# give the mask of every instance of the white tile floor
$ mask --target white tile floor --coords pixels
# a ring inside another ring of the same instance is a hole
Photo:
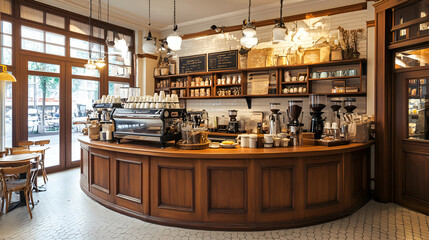
[[[41,200],[33,210],[33,220],[29,218],[26,207],[22,207],[4,215],[0,220],[0,239],[132,239],[199,239],[203,240],[210,239],[390,239],[429,239],[429,216],[415,212],[394,204],[383,204],[372,201],[350,216],[336,221],[307,227],[274,231],[254,232],[225,232],[192,230],[161,226],[144,222],[140,220],[125,216],[110,210],[93,201],[80,190],[79,183],[79,169],[74,169],[49,175],[48,191],[34,194],[35,199]]]

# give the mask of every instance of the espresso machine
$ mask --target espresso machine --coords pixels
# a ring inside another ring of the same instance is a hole
[[[348,114],[352,114],[355,109],[357,108],[356,103],[356,98],[346,98],[344,101],[344,106],[345,104],[344,108],[346,109],[347,113]]]
[[[270,123],[270,129],[269,133],[273,135],[277,135],[277,134],[281,133],[281,129],[280,112],[279,114],[280,108],[280,103],[270,103],[270,107],[271,113],[269,117]]]
[[[311,121],[310,132],[314,133],[314,138],[317,139],[321,139],[322,133],[323,135],[324,122],[327,118],[323,119],[322,116],[323,112],[322,111],[326,106],[326,96],[320,95],[310,95],[310,107],[312,111],[310,113],[312,117]]]
[[[301,144],[301,137],[300,137],[302,130],[302,126],[303,126],[302,122],[302,118],[303,118],[301,114],[303,105],[303,101],[301,100],[291,100],[287,102],[289,106],[287,111],[289,120],[290,133],[293,146],[300,146]],[[300,114],[301,116],[301,120],[299,120]]]
[[[237,110],[228,110],[228,115],[229,113],[230,120],[228,124],[227,132],[230,133],[235,133],[239,132],[239,123],[236,118],[237,116]]]

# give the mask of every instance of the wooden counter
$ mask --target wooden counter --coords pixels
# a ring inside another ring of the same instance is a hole
[[[240,148],[232,149],[182,150],[170,146],[162,150],[158,144],[144,143],[135,143],[121,144],[92,141],[85,137],[80,137],[81,147],[81,187],[89,196],[109,208],[146,221],[168,225],[190,228],[225,230],[252,230],[275,229],[307,225],[331,220],[348,215],[356,210],[369,200],[369,167],[371,143],[329,147],[317,146],[259,149]]]

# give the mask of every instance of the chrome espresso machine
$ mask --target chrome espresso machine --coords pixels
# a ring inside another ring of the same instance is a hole
[[[119,143],[121,139],[140,140],[151,140],[160,141],[162,147],[165,147],[166,143],[173,140],[176,142],[181,139],[180,125],[183,121],[183,119],[186,115],[186,109],[172,109],[168,108],[156,109],[119,108],[116,108],[112,115],[115,127],[113,134],[114,137]]]

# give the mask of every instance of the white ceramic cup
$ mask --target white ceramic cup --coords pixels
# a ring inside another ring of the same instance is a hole
[[[242,134],[237,137],[237,141],[241,147],[246,148],[250,147],[249,146],[249,135],[247,134]]]
[[[264,137],[264,143],[273,143],[273,135],[267,134],[265,134]]]
[[[274,147],[280,147],[281,142],[281,138],[277,137],[275,137],[273,138],[274,142]]]
[[[255,134],[250,134],[249,137],[249,147],[252,148],[257,148],[257,135]]]

